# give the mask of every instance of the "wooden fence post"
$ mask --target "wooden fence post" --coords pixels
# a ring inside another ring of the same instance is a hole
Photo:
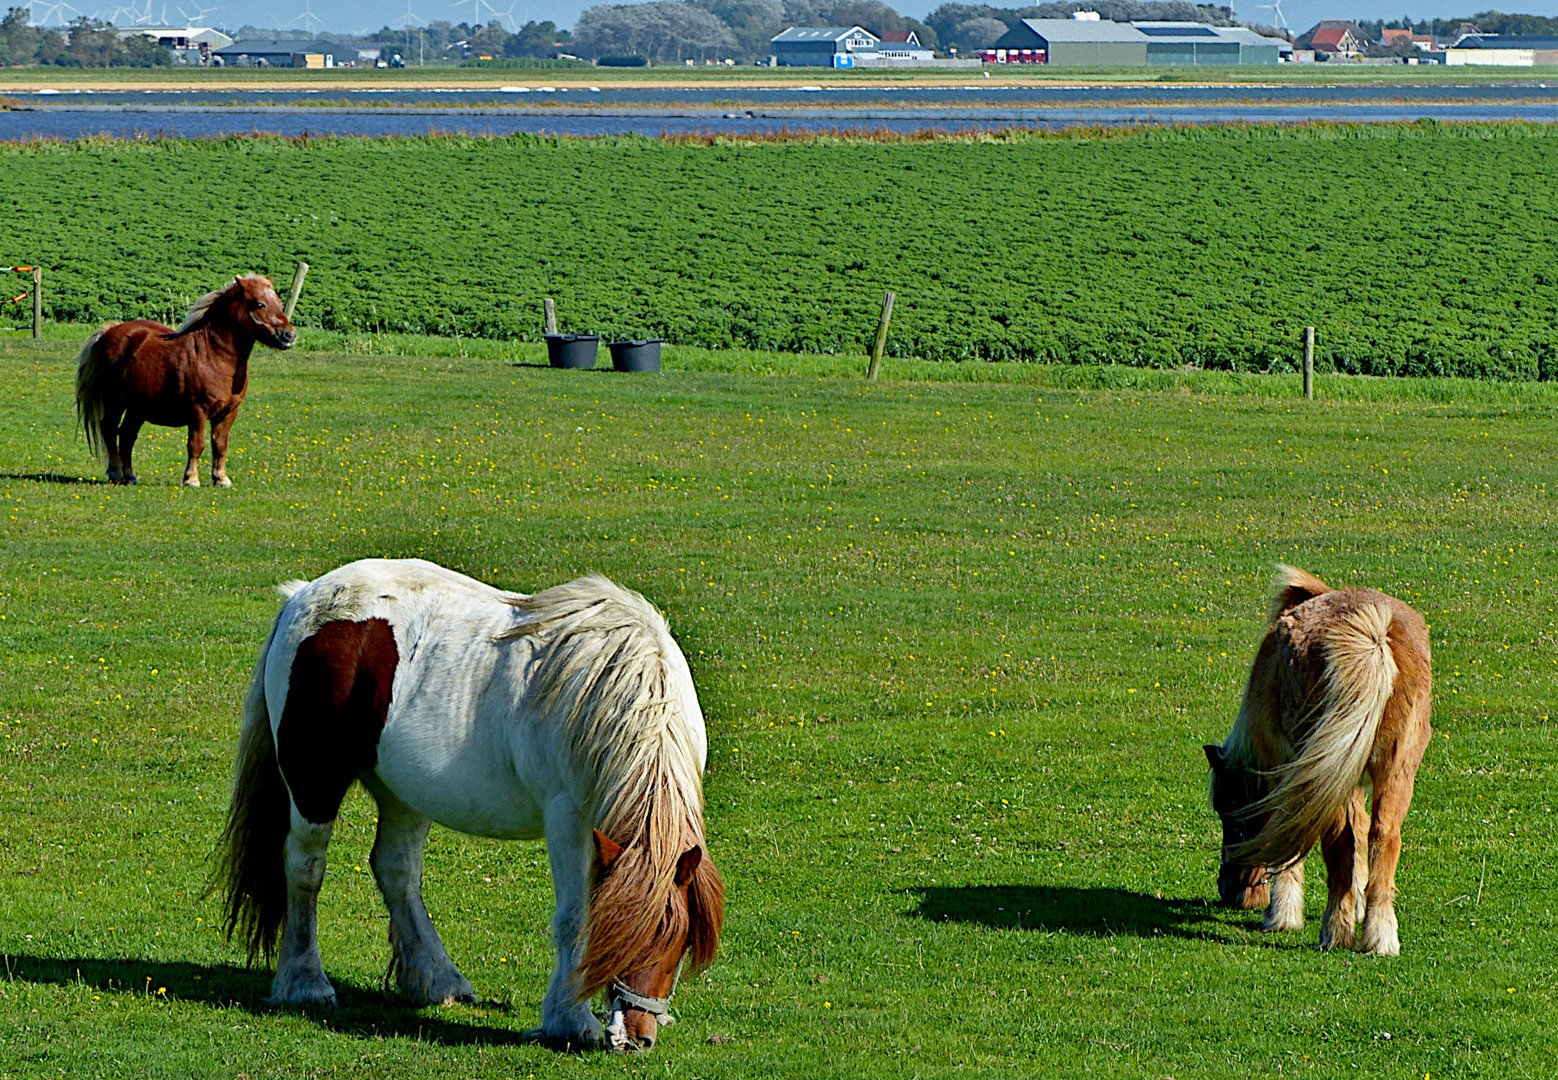
[[[867,374],[868,380],[875,382],[878,376],[895,297],[893,292],[889,291],[885,293],[878,331],[872,352]]]
[[[302,289],[304,280],[310,268],[308,263],[299,261],[292,283],[288,299],[286,303],[284,312],[288,322],[292,320],[293,314]]]
[[[544,310],[544,333],[549,336],[557,335],[557,324],[554,301],[551,297],[546,297],[543,302]]]
[[[1306,325],[1304,337],[1303,374],[1303,392],[1306,400],[1312,400],[1314,396],[1313,381],[1314,371],[1313,367],[1315,336],[1315,327]]]
[[[33,315],[32,336],[35,341],[41,339],[43,313],[42,300],[42,283],[43,271],[41,265],[36,265],[32,268],[33,276]]]

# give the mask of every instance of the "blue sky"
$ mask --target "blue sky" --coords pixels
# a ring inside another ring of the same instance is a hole
[[[229,26],[252,25],[304,27],[346,33],[405,23],[408,11],[417,23],[441,19],[487,22],[496,17],[510,27],[528,20],[551,20],[562,26],[571,26],[581,10],[595,0],[464,0],[456,4],[445,0],[75,0],[74,6],[55,0],[32,0],[35,16],[52,25],[82,12],[122,23],[156,21],[180,22],[205,12],[200,21]],[[1283,13],[1294,32],[1301,32],[1321,18],[1453,17],[1487,9],[1508,7],[1518,11],[1558,17],[1558,0],[1499,3],[1489,0],[1459,3],[1436,0],[1421,4],[1379,0],[1282,0]],[[1242,19],[1274,24],[1274,14],[1258,0],[1235,0],[1234,9]],[[904,14],[922,17],[942,0],[904,0],[893,5]],[[6,6],[26,0],[0,0]],[[124,16],[132,10],[138,18]]]

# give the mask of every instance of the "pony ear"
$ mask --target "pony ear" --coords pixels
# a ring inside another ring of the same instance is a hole
[[[598,829],[594,829],[594,837],[597,857],[601,863],[603,868],[609,868],[623,852],[624,848]]]
[[[1213,770],[1220,771],[1224,767],[1225,756],[1222,747],[1211,744],[1207,744],[1203,747],[1209,764]]]
[[[235,284],[239,284],[241,286],[243,282],[243,278],[242,275],[235,274],[235,276],[233,280]]]
[[[677,888],[686,886],[692,879],[702,861],[703,851],[702,846],[694,846],[679,857],[674,881]]]

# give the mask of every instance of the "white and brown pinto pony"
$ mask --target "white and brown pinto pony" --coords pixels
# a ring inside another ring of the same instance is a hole
[[[557,960],[533,1037],[564,1046],[652,1047],[684,960],[693,973],[714,961],[723,919],[723,885],[705,846],[701,777],[707,754],[704,722],[685,658],[652,603],[597,576],[532,595],[508,593],[422,560],[364,560],[280,589],[286,598],[249,689],[215,887],[225,893],[226,929],[255,957],[278,952],[271,1002],[333,1005],[336,993],[324,973],[316,939],[316,905],[334,820],[350,784],[359,780],[378,803],[378,826],[370,863],[390,913],[391,971],[400,992],[416,1004],[474,1001],[472,987],[449,959],[421,898],[422,850],[432,822],[478,836],[547,840],[556,904],[552,925]],[[604,990],[609,1022],[604,1029],[589,1003]]]
[[[1429,637],[1423,618],[1407,604],[1374,589],[1333,590],[1305,571],[1280,566],[1268,629],[1256,655],[1238,718],[1224,745],[1204,747],[1212,769],[1211,800],[1225,830],[1218,886],[1221,901],[1244,910],[1265,907],[1264,930],[1292,930],[1303,926],[1304,858],[1317,841],[1321,846],[1328,879],[1328,902],[1320,934],[1321,948],[1354,947],[1360,952],[1394,956],[1400,949],[1393,903],[1402,824],[1412,799],[1414,778],[1430,737],[1431,685]],[[1365,812],[1365,783],[1373,785],[1372,808]]]

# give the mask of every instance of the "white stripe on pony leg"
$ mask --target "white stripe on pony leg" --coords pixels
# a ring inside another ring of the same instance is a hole
[[[421,894],[422,852],[432,820],[406,806],[373,776],[363,780],[377,802],[379,821],[370,862],[390,915],[390,940],[393,952],[386,982],[393,973],[397,990],[416,1004],[450,1004],[475,1001],[473,988],[451,961],[427,913]]]
[[[1301,929],[1304,923],[1304,864],[1302,859],[1273,877],[1271,891],[1271,900],[1264,917],[1262,929],[1268,931],[1284,931]]]
[[[323,971],[317,941],[317,896],[325,873],[326,853],[333,830],[333,823],[316,825],[305,821],[293,807],[292,827],[285,843],[285,867],[287,882],[287,910],[284,932],[279,946],[277,968],[268,1004],[311,1004],[332,1006],[336,1005],[336,993]]]
[[[592,828],[572,796],[560,795],[547,804],[544,811],[545,832],[556,901],[552,927],[557,962],[542,1005],[542,1027],[534,1033],[549,1040],[596,1046],[603,1041],[602,1025],[591,1009],[589,1001],[575,998],[573,974],[584,952],[583,932],[587,913],[590,868],[594,854]]]

